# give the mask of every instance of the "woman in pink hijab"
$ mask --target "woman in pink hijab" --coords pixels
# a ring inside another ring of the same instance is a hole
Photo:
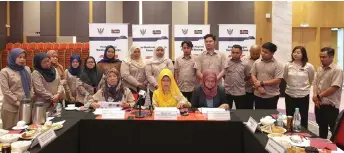
[[[198,108],[201,107],[207,107],[214,108],[218,107],[220,108],[229,109],[229,107],[228,103],[226,99],[226,95],[223,87],[219,85],[217,85],[217,78],[216,73],[212,70],[207,70],[203,72],[203,77],[202,84],[196,86],[193,92],[191,103],[192,103],[192,107]]]

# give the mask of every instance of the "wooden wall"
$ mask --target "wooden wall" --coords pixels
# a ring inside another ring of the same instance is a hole
[[[340,2],[328,1],[325,2],[319,1],[314,2],[308,1],[306,2],[292,2],[292,11],[293,41],[292,46],[294,47],[297,45],[302,45],[306,47],[309,58],[310,63],[312,63],[316,68],[321,66],[319,55],[320,49],[324,47],[333,47],[336,51],[335,58],[334,62],[336,63],[338,54],[337,49],[337,32],[330,29],[333,28],[340,28],[344,27],[344,2]],[[305,28],[300,26],[300,24],[307,24],[310,26]]]
[[[272,41],[272,28],[271,17],[270,19],[266,19],[266,13],[272,13],[272,2],[270,1],[255,1],[254,4],[254,21],[256,25],[256,43],[258,44],[262,44],[269,41]]]

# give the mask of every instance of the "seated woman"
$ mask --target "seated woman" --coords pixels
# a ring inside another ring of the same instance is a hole
[[[173,107],[182,108],[191,107],[191,103],[187,101],[187,99],[183,96],[178,87],[175,81],[172,71],[168,69],[163,69],[160,73],[158,79],[158,89],[154,91],[153,96],[153,106],[156,107]]]
[[[193,92],[192,97],[192,106],[197,108],[202,107],[208,107],[213,108],[217,107],[227,109],[229,109],[229,107],[224,90],[224,88],[218,85],[217,84],[217,77],[215,72],[211,70],[208,70],[203,72],[203,81],[201,85],[196,86]]]
[[[124,108],[133,107],[135,103],[134,97],[133,96],[129,88],[123,86],[121,79],[121,77],[119,71],[115,68],[111,68],[107,73],[105,77],[105,85],[96,92],[90,99],[87,105],[85,107],[90,106],[93,108],[99,108],[100,106],[97,101],[117,102],[122,102],[121,107]]]

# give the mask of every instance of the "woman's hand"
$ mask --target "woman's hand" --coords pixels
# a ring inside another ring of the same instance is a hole
[[[258,92],[263,95],[265,94],[265,89],[262,87],[258,87]]]
[[[141,83],[138,85],[138,88],[142,90],[143,89],[145,89],[145,85]]]
[[[51,100],[52,100],[53,103],[58,103],[59,98],[59,94],[57,94],[53,96]]]
[[[221,108],[228,110],[226,109],[229,109],[229,105],[227,104],[223,104],[218,107]]]
[[[127,103],[122,103],[119,105],[123,108],[127,108],[132,107]]]
[[[98,103],[94,102],[90,104],[92,105],[91,106],[95,109],[100,107],[100,105]]]

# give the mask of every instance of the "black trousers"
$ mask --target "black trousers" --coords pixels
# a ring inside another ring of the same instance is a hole
[[[279,95],[269,98],[264,98],[256,96],[255,97],[255,109],[277,109],[277,105],[279,97]]]
[[[301,98],[295,98],[291,97],[287,94],[285,94],[285,100],[286,112],[287,116],[293,116],[295,111],[295,108],[299,108],[300,113],[301,117],[301,124],[304,128],[308,129],[308,121],[309,103],[309,95],[306,96]]]
[[[149,91],[150,100],[150,104],[148,105],[153,104],[153,91],[152,91],[148,89]]]
[[[253,108],[254,104],[254,98],[255,100],[254,95],[255,94],[246,92],[245,98],[245,102],[246,106],[245,104],[245,109],[253,109],[254,107]]]
[[[339,111],[339,109],[334,106],[330,105],[320,105],[320,108],[315,107],[315,113],[316,121],[319,127],[319,136],[322,138],[327,139],[328,135],[328,127],[330,127],[330,130],[333,134],[335,126],[337,117],[338,117]]]
[[[229,104],[231,110],[233,105],[233,100],[235,103],[236,109],[245,109],[246,104],[245,101],[245,95],[240,96],[236,96],[228,94],[226,94],[228,104]]]
[[[192,93],[194,92],[182,92],[183,95],[190,103],[192,98]]]

